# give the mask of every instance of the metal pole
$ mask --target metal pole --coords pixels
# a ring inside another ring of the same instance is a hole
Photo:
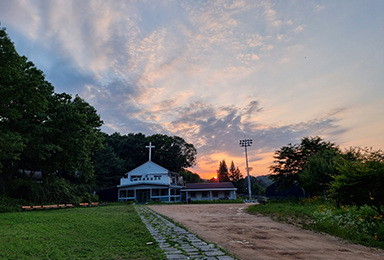
[[[240,145],[241,147],[245,147],[246,164],[247,173],[248,179],[248,186],[249,198],[251,201],[252,196],[251,189],[251,181],[249,173],[248,159],[247,154],[247,146],[251,146],[252,142],[252,140],[250,139],[243,139],[245,140],[240,140]]]
[[[247,142],[245,145],[246,164],[247,169],[248,183],[249,199],[251,200],[252,193],[251,192],[251,181],[249,173],[248,161],[247,156]]]

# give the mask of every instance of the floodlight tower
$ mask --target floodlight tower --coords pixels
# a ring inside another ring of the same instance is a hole
[[[251,195],[252,197],[251,190],[251,181],[249,173],[248,161],[247,154],[247,147],[252,145],[252,140],[250,139],[243,139],[245,140],[240,140],[240,145],[241,147],[245,147],[246,166],[248,179],[248,186],[249,198],[251,201]]]

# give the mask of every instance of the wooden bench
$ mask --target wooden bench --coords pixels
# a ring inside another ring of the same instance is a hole
[[[32,206],[33,209],[45,209],[41,206]]]
[[[99,206],[99,203],[97,202],[93,202],[92,201],[91,206]]]
[[[66,207],[70,207],[74,208],[75,206],[72,204],[66,204]]]
[[[29,210],[33,210],[34,209],[30,206],[22,206],[22,210],[26,210],[25,211]]]
[[[60,204],[59,203],[58,208],[67,208],[66,204]]]
[[[81,203],[78,205],[85,207],[89,206],[89,203]]]

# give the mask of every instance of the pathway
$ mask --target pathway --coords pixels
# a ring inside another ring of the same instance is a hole
[[[219,248],[213,244],[209,244],[200,239],[195,235],[169,221],[145,206],[135,206],[136,209],[147,228],[153,237],[158,243],[160,247],[164,252],[168,259],[193,259],[216,260],[235,260]]]

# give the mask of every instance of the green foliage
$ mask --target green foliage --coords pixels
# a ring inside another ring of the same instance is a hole
[[[21,199],[26,204],[38,205],[67,203],[78,204],[82,202],[94,202],[98,201],[98,197],[93,194],[94,187],[87,184],[82,184],[74,185],[63,178],[55,177],[51,176],[50,178],[41,183],[26,178],[22,179],[18,179],[11,182],[8,193],[12,198]]]
[[[23,199],[17,199],[4,196],[0,196],[0,213],[7,212],[15,212],[20,211],[22,210],[21,206],[26,205],[26,201]]]
[[[199,183],[203,182],[203,181],[198,174],[194,173],[190,172],[192,171],[184,170],[185,171],[181,170],[183,171],[179,171],[179,173],[183,178],[184,183]]]
[[[323,156],[332,157],[330,156],[338,153],[339,149],[334,143],[324,141],[321,137],[316,136],[314,137],[305,137],[301,139],[301,143],[294,145],[290,144],[279,149],[275,153],[273,165],[269,169],[272,174],[270,177],[274,182],[283,183],[281,187],[287,189],[294,183],[298,183],[301,188],[307,184],[313,189],[316,191],[323,190],[323,186],[324,184],[328,185],[330,180],[328,174],[316,166],[320,163],[325,164],[330,160],[321,161],[312,158],[320,156],[316,158],[323,158]],[[324,170],[328,170],[330,168],[325,165]],[[315,167],[316,169],[315,173],[310,170]],[[307,171],[303,173],[307,167],[310,167]]]
[[[140,133],[136,134],[121,135],[120,133],[114,133],[110,135],[105,134],[105,140],[104,144],[112,147],[113,151],[116,155],[116,156],[122,160],[120,167],[124,168],[126,173],[127,172],[135,168],[148,161],[148,150],[144,147],[149,144],[146,139],[145,135]]]
[[[152,152],[152,161],[169,170],[184,173],[184,179],[189,179],[192,181],[199,181],[200,177],[183,169],[194,166],[196,159],[196,150],[193,145],[185,142],[182,138],[175,136],[172,137],[158,134],[147,137],[143,134],[136,134],[120,135],[118,132],[111,135],[104,134],[105,139],[104,144],[105,149],[96,152],[93,159],[95,170],[96,183],[100,188],[104,188],[118,185],[121,177],[127,172],[135,168],[148,161],[148,151],[145,147],[150,142],[156,147]]]
[[[78,176],[83,181],[87,182],[91,180],[93,176],[92,156],[94,152],[102,148],[103,137],[99,128],[103,123],[94,108],[78,96],[73,99],[70,95],[64,93],[53,95],[49,104],[50,120],[46,123],[50,129],[48,136],[49,143],[55,147],[54,153],[45,161],[44,166],[48,174],[58,170],[60,175],[64,177],[69,176],[73,178]]]
[[[257,182],[256,182],[252,184],[251,189],[253,195],[265,195],[265,188],[264,188]]]
[[[121,203],[114,206],[110,206],[86,208],[81,208],[24,212],[6,213],[1,214],[0,228],[1,232],[0,241],[0,259],[7,259],[165,259],[161,250],[148,231],[133,207]],[[152,240],[151,246],[146,244]]]
[[[42,157],[46,148],[42,140],[46,131],[44,131],[44,122],[46,115],[48,100],[53,91],[53,87],[45,79],[42,71],[38,70],[25,56],[20,56],[16,51],[14,45],[6,33],[4,28],[0,28],[0,133],[0,139],[1,143],[0,154],[0,190],[8,179],[13,177],[17,173],[18,167],[18,163],[24,155],[37,152],[37,156]]]
[[[231,164],[229,168],[229,174],[228,176],[231,182],[235,183],[239,181],[242,177],[241,171],[240,171],[238,167],[237,168],[232,160],[231,163]]]
[[[309,157],[307,162],[303,170],[298,173],[300,181],[301,186],[308,192],[318,195],[329,189],[330,184],[333,179],[332,176],[338,175],[338,171],[336,168],[335,160],[339,155],[339,151],[335,149],[326,149],[316,154]]]
[[[270,182],[267,176],[257,176],[259,177],[250,176],[252,193],[254,195],[263,195],[265,194],[265,190],[269,183],[265,182],[264,178],[268,181]],[[248,177],[243,177],[245,178],[240,178],[238,181],[233,183],[237,190],[238,188],[237,193],[247,193],[248,191]]]
[[[152,161],[171,171],[178,172],[183,169],[193,167],[196,163],[196,159],[197,151],[195,147],[191,143],[187,143],[183,138],[176,136],[169,136],[161,134],[156,134],[146,138],[147,142],[151,142],[155,147],[155,151],[152,155]]]
[[[101,148],[103,139],[99,127],[103,124],[94,108],[78,96],[74,98],[67,94],[56,94],[52,85],[46,81],[43,72],[39,70],[25,57],[18,54],[13,44],[7,35],[4,28],[0,28],[0,35],[0,172],[0,195],[7,195],[27,199],[31,202],[39,202],[61,201],[67,203],[81,200],[84,195],[72,195],[65,191],[75,189],[65,182],[62,178],[70,179],[74,183],[90,183],[93,178],[93,167],[91,158],[94,152]],[[43,184],[32,181],[26,179],[25,171],[29,172],[29,178],[34,178],[35,172],[41,171],[43,176],[42,180]],[[62,191],[54,190],[63,187]]]
[[[225,159],[223,159],[219,164],[219,169],[217,170],[218,182],[226,182],[230,181],[230,179],[227,165],[226,164]]]
[[[377,151],[365,149],[358,149],[357,156],[357,161],[349,161],[344,158],[338,166],[340,174],[335,176],[331,188],[331,196],[339,202],[345,205],[351,205],[362,206],[367,205],[380,214],[383,214],[384,196],[384,191],[383,187],[384,179],[384,153],[380,150]]]
[[[104,144],[104,149],[97,151],[93,157],[95,173],[96,181],[96,185],[101,189],[118,185],[121,177],[123,176],[126,171],[125,165],[125,161],[117,156],[112,147],[108,144]]]

